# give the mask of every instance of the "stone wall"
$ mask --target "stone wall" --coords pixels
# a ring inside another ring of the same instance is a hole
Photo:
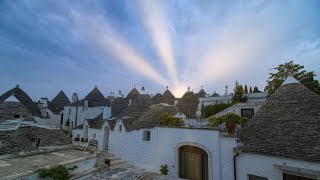
[[[14,119],[14,115],[20,115],[20,118],[27,119],[32,119],[33,117],[29,112],[22,104],[23,103],[17,102],[4,102],[0,103],[0,123],[6,120],[9,120]]]
[[[40,139],[40,143],[39,146],[57,146],[61,145],[72,144],[71,139],[68,134],[67,136],[62,130],[39,128],[41,127],[33,127],[30,126],[26,127],[19,127],[18,129],[10,131],[0,131],[0,155],[14,153],[22,151],[27,151],[35,149],[37,149],[32,147],[32,143],[33,143],[35,139]]]

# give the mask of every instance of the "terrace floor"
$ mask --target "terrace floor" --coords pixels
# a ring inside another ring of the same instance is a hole
[[[0,159],[0,179],[15,179],[18,177],[33,173],[33,171],[39,168],[49,166],[54,166],[60,164],[67,164],[72,162],[76,162],[92,157],[92,154],[88,152],[72,149],[67,149],[63,150],[41,154],[31,155],[19,157],[4,159]]]

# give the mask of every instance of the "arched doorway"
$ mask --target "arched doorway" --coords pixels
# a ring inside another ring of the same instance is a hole
[[[209,178],[209,172],[208,166],[209,162],[208,159],[208,155],[205,150],[201,149],[200,147],[189,145],[184,145],[179,148],[179,177],[194,180],[208,180]]]
[[[107,152],[108,151],[109,137],[109,128],[110,127],[106,126],[104,128],[104,134],[102,146],[102,151],[106,151]]]

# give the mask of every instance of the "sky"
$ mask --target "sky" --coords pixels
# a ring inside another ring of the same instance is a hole
[[[108,96],[111,92],[127,94],[135,85],[139,90],[143,85],[149,94],[162,93],[168,87],[177,97],[181,97],[188,87],[196,93],[203,86],[207,93],[217,92],[223,94],[225,85],[229,86],[231,92],[237,79],[241,85],[258,86],[262,91],[265,86],[270,70],[278,65],[292,60],[296,63],[304,65],[306,70],[313,71],[320,76],[320,1],[316,0],[305,1],[301,0],[273,0],[258,1],[230,0],[223,1],[205,0],[88,0],[81,1],[51,0],[21,0],[17,1],[3,0],[0,3],[0,90],[1,94],[18,85],[30,95],[33,101],[45,96],[51,99],[62,89],[70,97],[75,91],[82,99],[97,85],[104,95]]]

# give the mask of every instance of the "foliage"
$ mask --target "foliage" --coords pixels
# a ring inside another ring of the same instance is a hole
[[[75,141],[79,141],[81,139],[79,137],[75,137],[74,140]]]
[[[241,116],[234,113],[228,113],[226,114],[221,116],[216,118],[217,117],[212,117],[208,119],[210,125],[215,126],[216,126],[223,123],[223,122],[227,122],[239,124],[244,124],[249,120],[246,118]]]
[[[65,123],[65,126],[70,126],[70,122],[69,117]]]
[[[265,87],[265,91],[270,94],[270,95],[274,93],[277,88],[279,88],[287,76],[291,75],[292,76],[299,81],[304,85],[313,91],[318,94],[320,94],[320,88],[319,81],[314,79],[316,75],[313,70],[309,72],[305,70],[304,71],[304,66],[299,64],[294,64],[292,60],[288,62],[283,64],[277,65],[279,66],[272,69],[276,71],[275,73],[269,73],[270,76],[266,82],[267,82],[267,86]]]
[[[244,90],[245,94],[248,94],[248,90],[247,85],[245,85]]]
[[[168,165],[166,164],[160,166],[160,171],[162,175],[167,175],[169,170],[168,169]]]
[[[163,113],[162,115],[161,113],[160,120],[160,125],[167,126],[180,126],[184,124],[182,123],[184,123],[182,119],[178,118],[173,116],[168,113]]]
[[[54,179],[55,180],[66,180],[70,179],[69,169],[70,170],[74,170],[78,168],[78,166],[74,166],[69,168],[66,168],[66,167],[62,165],[58,165],[50,168],[42,168],[38,170],[37,171],[39,177],[44,179],[48,177],[50,177]]]
[[[232,99],[233,102],[235,103],[239,103],[246,102],[247,100],[247,96],[243,95],[245,93],[243,93],[244,91],[242,85],[237,82],[239,81],[236,81],[234,91],[234,95]]]
[[[107,158],[105,160],[105,165],[106,163],[109,167],[111,164],[111,160]]]
[[[203,108],[202,113],[204,116],[206,118],[216,114],[216,113],[220,112],[229,107],[235,104],[233,103],[215,103],[217,104],[208,105]]]
[[[261,92],[256,85],[255,87],[254,85],[253,93],[257,93]]]

